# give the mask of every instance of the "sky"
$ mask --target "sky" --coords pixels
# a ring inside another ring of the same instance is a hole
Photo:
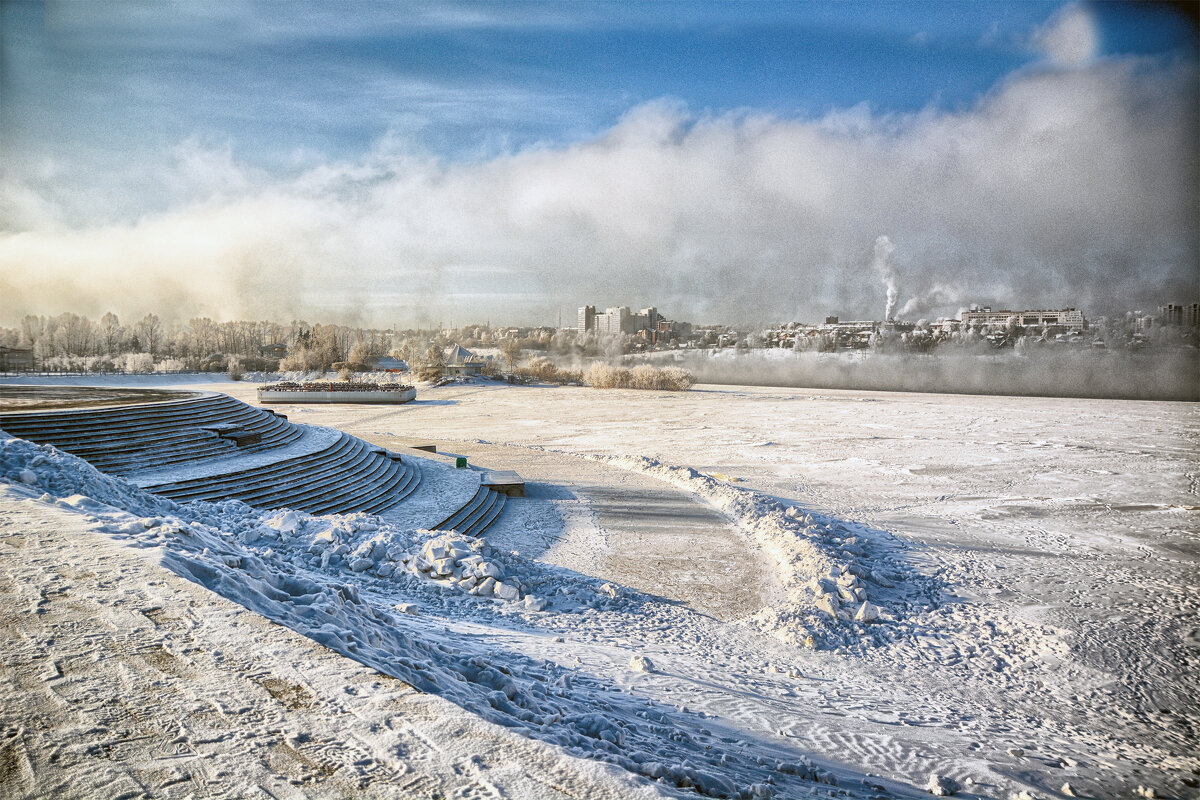
[[[1032,2],[301,2],[104,2],[0,2],[0,325],[30,314],[74,313],[328,321],[403,327],[449,323],[569,324],[580,304],[656,306],[670,319],[736,323],[884,316],[889,294],[898,319],[947,317],[972,304],[1017,308],[1077,306],[1091,317],[1200,299],[1197,30],[1194,5]]]

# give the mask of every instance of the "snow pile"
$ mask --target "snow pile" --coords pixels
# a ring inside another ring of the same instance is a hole
[[[522,583],[519,577],[507,574],[504,566],[497,560],[489,560],[490,549],[480,540],[465,537],[456,532],[438,533],[421,531],[432,536],[416,555],[406,553],[401,556],[400,562],[413,572],[477,596],[494,597],[511,602],[524,598],[526,607],[532,610],[546,609],[546,601],[522,593]]]
[[[596,456],[601,461],[656,477],[694,493],[734,521],[751,541],[774,559],[787,595],[784,603],[760,610],[749,623],[792,645],[843,647],[865,642],[888,642],[896,635],[890,625],[913,605],[912,595],[920,592],[927,603],[936,595],[933,587],[892,556],[879,550],[860,526],[789,507],[762,493],[734,486],[687,467],[670,466],[652,458]]]

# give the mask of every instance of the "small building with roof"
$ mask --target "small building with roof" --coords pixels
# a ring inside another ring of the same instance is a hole
[[[458,344],[455,344],[446,349],[445,354],[446,362],[444,368],[444,374],[456,376],[481,376],[487,361]]]

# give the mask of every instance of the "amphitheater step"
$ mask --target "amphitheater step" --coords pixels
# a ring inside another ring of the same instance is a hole
[[[106,472],[124,474],[146,469],[148,465],[159,467],[224,456],[240,451],[255,452],[287,444],[301,436],[301,430],[272,413],[256,409],[227,396],[214,393],[184,400],[79,410],[6,414],[0,417],[0,427],[12,434],[42,444],[49,444],[85,459]],[[233,438],[221,438],[220,432],[238,432]]]
[[[498,517],[506,502],[507,496],[481,484],[474,496],[458,510],[433,528],[433,530],[453,530],[465,535],[479,537]]]
[[[300,443],[306,431],[315,430],[290,423],[284,415],[250,406],[225,395],[210,393],[197,397],[138,405],[0,415],[0,427],[10,434],[63,449],[112,474],[166,478],[171,478],[170,469],[185,469],[184,477],[157,483],[141,482],[142,488],[181,502],[236,500],[261,508],[291,508],[316,514],[385,511],[411,495],[421,483],[421,472],[414,461],[344,433],[322,433],[316,450]],[[497,504],[484,493],[464,518],[464,526],[477,524],[493,515]],[[268,453],[297,444],[273,460]]]

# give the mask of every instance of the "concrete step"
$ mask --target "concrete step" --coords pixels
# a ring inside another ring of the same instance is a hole
[[[329,513],[349,513],[359,511],[376,506],[388,498],[409,480],[410,476],[402,463],[385,458],[386,464],[384,469],[371,475],[370,479],[352,484],[350,490],[335,496],[326,496],[311,507],[310,513],[322,514]]]
[[[469,535],[475,537],[482,536],[487,529],[493,524],[503,510],[507,501],[508,496],[503,493],[497,492],[492,492],[495,496],[495,500],[487,514],[483,515],[479,520],[472,524]]]
[[[488,490],[484,487],[480,486],[472,497],[459,509],[432,528],[432,530],[458,530],[457,526],[487,500]]]
[[[146,490],[178,499],[185,498],[190,499],[201,494],[250,488],[255,483],[280,480],[291,473],[311,468],[334,460],[354,447],[355,439],[343,433],[329,446],[317,451],[266,465],[214,475],[200,477],[174,482],[146,486]]]
[[[352,439],[349,447],[339,452],[328,461],[311,462],[297,469],[262,477],[249,475],[244,478],[246,486],[243,490],[231,490],[226,486],[219,486],[197,498],[205,500],[226,499],[236,499],[254,506],[271,508],[289,506],[306,500],[316,493],[330,491],[359,473],[364,464],[370,464],[371,453]]]
[[[144,409],[155,409],[164,413],[174,410],[186,412],[194,407],[222,401],[226,396],[213,393],[196,397],[161,402],[122,406],[30,412],[18,412],[0,415],[0,427],[5,423],[19,424],[46,423],[57,421],[66,424],[89,424],[99,419],[106,419],[116,422],[127,417],[140,418],[145,414]]]
[[[9,432],[24,438],[53,437],[61,442],[109,440],[144,437],[146,431],[163,432],[178,429],[225,425],[240,427],[250,431],[263,431],[277,427],[278,418],[271,414],[251,407],[227,397],[227,401],[215,400],[203,405],[182,409],[157,410],[155,406],[147,406],[135,417],[111,419],[99,414],[86,421],[41,421],[7,417],[2,424]]]
[[[404,466],[410,473],[407,482],[401,486],[389,497],[381,498],[379,502],[360,510],[369,513],[380,513],[398,504],[416,491],[422,480],[422,474],[418,465],[414,462],[406,462]]]
[[[302,429],[274,412],[258,409],[224,395],[213,394],[184,400],[131,406],[3,416],[0,423],[8,432],[36,442],[53,445],[84,458],[104,471],[115,474],[270,450],[291,444],[303,435]],[[236,499],[261,508],[289,507],[318,514],[363,511],[374,513],[390,508],[412,494],[421,482],[421,473],[414,462],[343,433],[336,441],[320,450],[258,466],[148,486],[147,490],[179,501]],[[463,518],[465,524],[475,524],[492,515],[496,502],[483,491]],[[245,445],[239,448],[231,436],[218,435],[223,431],[239,433]]]
[[[84,416],[68,418],[50,414],[9,414],[0,419],[0,426],[11,432],[20,431],[32,434],[61,435],[81,434],[92,435],[140,429],[156,420],[166,423],[175,422],[188,427],[194,427],[210,420],[215,422],[233,415],[233,409],[258,411],[229,397],[211,397],[190,405],[181,405],[175,402],[163,404],[145,404],[120,413],[116,410],[96,409]]]
[[[318,486],[304,486],[299,499],[273,500],[272,506],[286,505],[316,514],[350,512],[374,501],[378,495],[397,485],[404,476],[401,464],[369,453],[367,458],[351,472],[332,475],[333,481],[326,479]]]

